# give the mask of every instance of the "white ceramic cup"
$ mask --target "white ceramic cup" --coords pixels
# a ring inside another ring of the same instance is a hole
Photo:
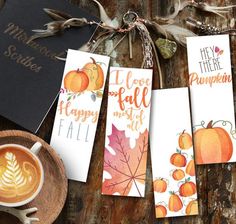
[[[42,188],[44,181],[44,172],[42,164],[37,155],[42,147],[42,145],[40,142],[36,142],[30,149],[18,144],[5,144],[0,146],[0,151],[5,148],[14,147],[14,149],[15,149],[19,148],[23,153],[24,151],[28,154],[29,153],[37,162],[39,166],[41,176],[39,185],[35,193],[28,198],[24,200],[19,202],[11,203],[1,202],[0,200],[0,205],[8,207],[15,207],[22,206],[30,202],[38,195]]]

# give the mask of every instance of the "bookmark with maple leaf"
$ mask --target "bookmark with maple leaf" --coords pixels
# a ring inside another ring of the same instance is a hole
[[[102,193],[106,195],[132,196],[137,197],[144,197],[146,176],[146,167],[148,144],[148,138],[151,90],[152,70],[146,69],[114,68],[112,67],[110,71],[109,91],[107,117],[106,137],[104,159],[104,173],[103,178]]]

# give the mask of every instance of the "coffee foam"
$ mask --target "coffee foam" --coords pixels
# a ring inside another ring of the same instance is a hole
[[[5,148],[0,150],[0,202],[9,203],[15,203],[23,201],[31,197],[37,190],[39,186],[41,177],[41,173],[40,168],[38,163],[32,155],[18,148],[12,147],[8,147],[10,148]]]

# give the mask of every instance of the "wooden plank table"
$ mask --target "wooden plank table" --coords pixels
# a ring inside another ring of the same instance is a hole
[[[236,223],[236,167],[235,163],[227,164],[197,166],[197,181],[199,200],[200,215],[191,217],[182,217],[156,220],[154,216],[154,208],[151,165],[150,160],[150,153],[148,157],[147,174],[146,197],[142,199],[138,198],[133,198],[102,196],[100,192],[102,180],[103,160],[103,154],[105,134],[106,121],[107,95],[108,89],[106,84],[105,96],[102,105],[92,157],[88,180],[86,184],[72,181],[69,181],[69,186],[68,197],[63,210],[55,223],[56,224],[139,224],[163,223],[182,224],[188,223],[197,224],[205,224],[209,223],[216,224]],[[123,14],[129,9],[136,11],[140,17],[150,18],[156,15],[163,16],[173,11],[174,0],[149,0],[145,1],[137,0],[121,0],[117,1],[111,0],[101,0],[110,17],[115,18],[119,21],[121,21]],[[166,88],[187,86],[187,63],[186,48],[178,46],[178,51],[172,59],[168,60],[161,59],[161,66],[164,76],[164,83]],[[112,65],[118,65],[128,67],[140,67],[142,59],[140,40],[137,40],[133,47],[134,60],[130,60],[128,54],[128,41],[123,41],[121,45],[112,53]],[[228,15],[226,20],[213,16],[204,14],[192,9],[185,9],[178,18],[179,23],[185,25],[184,18],[190,16],[217,25],[228,26],[230,18],[236,18],[236,11],[235,9]],[[56,107],[55,103],[45,120],[37,134],[40,137],[49,142],[50,140]],[[72,4],[76,4],[86,9],[95,15],[99,15],[96,5],[90,0],[71,0]],[[22,129],[22,128],[0,116],[0,130],[15,129]],[[100,47],[97,53],[103,53],[108,52],[114,44],[115,40],[108,40],[105,45]],[[222,5],[236,4],[236,0],[212,0],[207,3],[217,5]],[[236,37],[231,37],[232,60],[232,64],[236,64]],[[158,74],[155,70],[153,89],[158,88]],[[235,75],[234,77],[234,88],[236,84]]]

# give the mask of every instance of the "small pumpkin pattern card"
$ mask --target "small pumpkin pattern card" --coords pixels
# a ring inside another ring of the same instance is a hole
[[[110,72],[108,102],[105,146],[104,159],[104,166],[102,190],[102,194],[107,195],[144,197],[146,177],[146,167],[148,144],[149,122],[151,99],[152,75],[152,69],[121,68],[111,67]]]
[[[194,215],[198,214],[197,190],[196,186],[195,167],[193,149],[192,132],[190,112],[188,88],[176,88],[174,89],[153,90],[152,99],[150,142],[152,166],[155,207],[156,218]]]
[[[230,52],[229,35],[216,35],[212,36],[191,37],[187,38],[188,63],[189,71],[189,82],[191,98],[192,118],[194,137],[194,145],[196,160],[196,164],[224,163],[236,161],[235,140],[235,121],[232,80]]]
[[[68,50],[68,51],[59,99],[51,139],[51,145],[60,155],[65,165],[68,178],[77,181],[86,182],[89,168],[90,160],[94,142],[102,99],[107,72],[110,58],[109,57],[96,54],[87,53],[75,50]]]

